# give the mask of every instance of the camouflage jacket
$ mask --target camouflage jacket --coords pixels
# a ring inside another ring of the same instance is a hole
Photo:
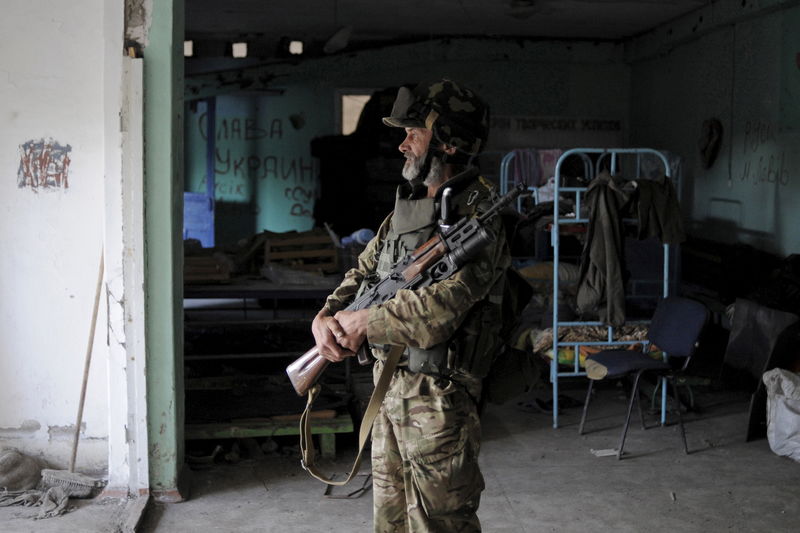
[[[495,216],[487,225],[498,238],[487,246],[471,261],[450,278],[417,290],[402,290],[392,299],[383,304],[369,308],[367,339],[373,345],[392,344],[427,349],[451,338],[473,306],[485,298],[511,262],[500,218]],[[358,259],[358,266],[346,273],[343,281],[327,299],[325,307],[332,315],[344,308],[353,300],[364,281],[375,275],[379,259],[387,244],[386,237],[390,232],[393,213],[383,222],[374,239],[370,241]],[[447,181],[442,188],[452,186],[455,192],[452,198],[452,207],[458,217],[478,215],[486,210],[496,198],[491,184],[474,169],[470,169]],[[398,187],[398,197],[419,198],[420,190],[412,191],[407,183]]]

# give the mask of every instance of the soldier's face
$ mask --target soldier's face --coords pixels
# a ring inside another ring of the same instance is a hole
[[[406,136],[404,140],[399,146],[399,150],[402,152],[406,159],[402,173],[403,177],[408,180],[414,179],[417,176],[422,165],[432,137],[432,131],[424,128],[405,128]]]

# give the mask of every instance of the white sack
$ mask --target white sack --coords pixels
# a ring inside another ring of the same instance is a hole
[[[783,369],[777,368],[764,373],[762,378],[767,390],[767,435],[770,447],[776,454],[788,457],[800,463],[800,375]]]

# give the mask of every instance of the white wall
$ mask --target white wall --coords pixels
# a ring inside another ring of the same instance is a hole
[[[800,78],[800,7],[775,11],[768,14],[751,13],[737,3],[728,2],[732,21],[675,44],[669,44],[668,28],[661,28],[659,36],[651,36],[647,46],[658,51],[657,55],[635,62],[632,69],[632,137],[641,143],[676,152],[685,158],[683,207],[688,216],[693,234],[714,240],[747,243],[763,250],[782,255],[800,252],[800,227],[797,223],[796,207],[800,201]],[[724,128],[722,147],[716,162],[708,170],[702,167],[698,146],[703,120],[718,117]],[[706,16],[701,25],[715,22],[712,17]],[[681,33],[679,22],[670,34]]]
[[[60,468],[67,463],[76,416],[95,289],[98,264],[104,239],[104,179],[119,180],[119,176],[104,176],[105,172],[120,165],[106,165],[106,156],[117,149],[105,145],[104,101],[106,82],[104,78],[104,2],[100,0],[78,0],[63,2],[4,1],[0,27],[0,151],[0,327],[0,445],[9,445],[43,457]],[[84,415],[84,429],[78,453],[78,469],[100,472],[106,468],[108,453],[108,355],[107,300],[103,289]],[[45,139],[69,147],[68,187],[19,187],[20,144]]]

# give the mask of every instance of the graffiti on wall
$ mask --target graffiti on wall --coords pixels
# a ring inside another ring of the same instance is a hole
[[[279,139],[283,139],[283,121],[280,119],[271,119],[269,129],[262,128],[258,126],[256,119],[249,117],[218,117],[215,124],[216,134],[215,136],[217,141],[228,140],[240,140]],[[202,113],[198,119],[198,126],[202,140],[207,140],[208,135],[207,130],[207,113]]]
[[[565,117],[515,116],[498,115],[492,117],[490,128],[489,142],[492,149],[500,149],[504,151],[522,146],[551,147],[578,146],[613,146],[622,145],[625,128],[623,121],[617,118]]]
[[[266,127],[262,127],[253,117],[217,116],[215,131],[215,196],[219,199],[248,204],[253,200],[255,182],[268,182],[278,186],[288,209],[287,214],[292,217],[311,217],[318,171],[316,159],[307,156],[278,154],[263,151],[267,145],[279,150],[277,145],[255,143],[251,141],[272,141],[279,142],[285,139],[287,131],[292,132],[295,128],[284,128],[284,119],[275,118],[268,121]],[[208,136],[207,113],[202,113],[197,116],[196,127],[200,138],[206,140]],[[206,182],[204,177],[198,186],[204,190]]]
[[[18,171],[18,188],[30,188],[37,192],[42,189],[60,188],[67,189],[69,185],[68,176],[71,148],[68,144],[64,146],[51,139],[28,140],[19,146],[20,158],[20,163]]]
[[[302,157],[290,158],[279,156],[232,155],[231,149],[215,149],[215,196],[219,198],[238,199],[244,202],[249,202],[252,195],[251,186],[252,180],[272,180],[286,186],[284,190],[284,197],[293,202],[289,212],[290,216],[311,216],[310,206],[314,197],[314,185],[317,168],[314,160]],[[200,181],[199,187],[204,190],[206,183],[206,177]]]
[[[789,182],[789,170],[786,166],[785,152],[781,147],[777,137],[778,125],[770,122],[759,120],[747,120],[744,125],[741,170],[739,177],[741,182],[749,182],[755,185],[778,184],[785,187]]]

